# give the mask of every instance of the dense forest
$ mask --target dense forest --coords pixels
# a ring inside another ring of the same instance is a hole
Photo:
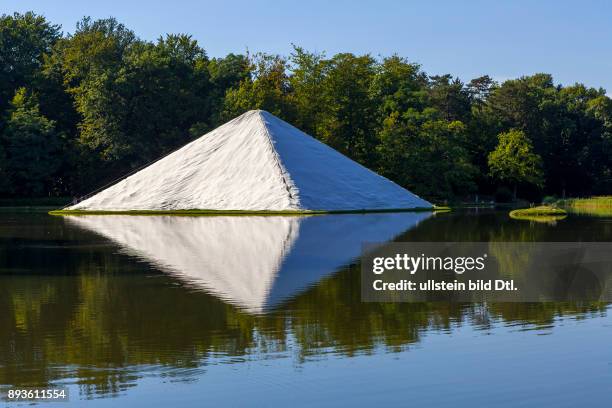
[[[114,19],[79,21],[73,34],[64,34],[58,26],[33,13],[0,16],[0,197],[78,197],[171,151],[249,109],[263,109],[273,113],[366,166],[433,201],[473,199],[476,194],[509,200],[518,195],[535,201],[544,195],[577,196],[612,192],[612,102],[603,89],[589,88],[579,83],[569,86],[555,84],[551,75],[542,73],[497,83],[487,75],[465,82],[450,75],[428,75],[418,64],[398,55],[378,58],[368,55],[312,53],[296,45],[289,56],[244,53],[209,59],[203,47],[187,34],[168,34],[153,42],[145,41]]]

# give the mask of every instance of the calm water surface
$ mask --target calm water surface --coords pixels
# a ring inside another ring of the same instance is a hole
[[[455,407],[472,406],[543,407],[609,406],[612,402],[612,321],[610,305],[600,303],[460,304],[439,303],[389,304],[361,303],[358,258],[363,241],[612,241],[612,218],[573,215],[552,224],[512,220],[505,213],[486,210],[435,214],[420,213],[289,217],[136,217],[120,216],[52,217],[44,213],[0,210],[0,388],[15,386],[69,386],[71,406],[182,406],[346,406],[399,405]]]

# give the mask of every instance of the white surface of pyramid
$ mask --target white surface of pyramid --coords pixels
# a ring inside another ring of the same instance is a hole
[[[255,211],[334,211],[432,208],[431,204],[389,180],[375,173],[271,114],[261,110],[249,111],[106,189],[68,208],[72,210],[124,211],[129,210],[230,210]]]

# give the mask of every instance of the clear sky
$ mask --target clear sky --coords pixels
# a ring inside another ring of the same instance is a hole
[[[113,16],[133,30],[142,38],[152,40],[165,33],[190,33],[206,49],[209,56],[222,56],[230,52],[258,51],[289,54],[292,42],[312,51],[325,51],[328,55],[339,52],[370,53],[376,56],[397,53],[421,64],[429,74],[450,73],[466,80],[485,74],[501,80],[538,72],[553,73],[556,83],[569,84],[579,81],[591,86],[605,88],[612,94],[612,1],[521,1],[400,1],[384,0],[370,1],[320,0],[300,1],[217,0],[213,1],[179,0],[102,0],[98,1],[70,0],[0,0],[0,13],[32,10],[61,25],[65,32],[73,32],[76,21],[85,16],[100,18]]]

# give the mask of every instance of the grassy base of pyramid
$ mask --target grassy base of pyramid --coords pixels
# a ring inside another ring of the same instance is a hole
[[[271,210],[209,210],[203,209],[181,210],[120,210],[116,211],[100,210],[65,210],[67,209],[49,211],[49,214],[61,216],[68,215],[164,215],[187,216],[218,216],[222,215],[243,216],[256,215],[260,216],[291,215],[297,216],[308,215],[343,214],[387,213],[405,212],[444,211],[450,211],[450,207],[440,207],[434,206],[433,208],[423,207],[409,208],[381,209],[337,210],[332,211],[314,210],[281,210],[277,211]]]

